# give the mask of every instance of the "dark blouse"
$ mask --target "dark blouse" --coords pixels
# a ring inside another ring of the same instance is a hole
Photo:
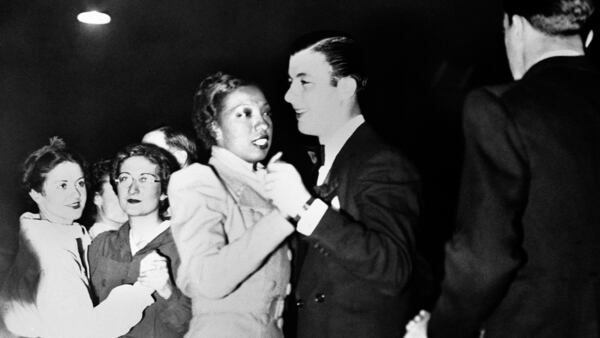
[[[131,284],[135,283],[139,275],[140,260],[155,249],[160,254],[167,257],[169,262],[169,268],[173,284],[180,261],[170,228],[161,233],[133,256],[131,254],[129,237],[130,227],[127,222],[118,231],[109,231],[101,234],[93,240],[88,252],[92,287],[99,302],[105,299],[113,288],[123,284]],[[156,301],[145,310],[142,320],[122,337],[159,338],[183,337],[188,329],[191,316],[191,302],[189,298],[183,295],[178,288],[174,288],[172,295],[167,299],[162,298],[156,291],[153,295]]]

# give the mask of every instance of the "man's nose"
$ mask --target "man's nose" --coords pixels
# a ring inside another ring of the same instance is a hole
[[[284,96],[284,100],[289,103],[292,104],[294,103],[292,101],[295,96],[293,92],[292,84],[290,84],[290,85]]]

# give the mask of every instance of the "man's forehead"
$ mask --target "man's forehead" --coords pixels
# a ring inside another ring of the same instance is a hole
[[[329,76],[332,70],[331,66],[327,61],[325,56],[323,53],[310,50],[303,50],[291,56],[289,64],[289,77],[295,77],[312,76],[325,75]]]

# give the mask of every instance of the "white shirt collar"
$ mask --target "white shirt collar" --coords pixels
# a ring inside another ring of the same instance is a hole
[[[131,252],[132,257],[135,254],[153,240],[159,235],[163,232],[170,227],[170,220],[165,220],[156,227],[149,232],[142,238],[137,239],[135,243],[132,234],[133,230],[130,226],[129,232],[129,236]]]
[[[319,169],[319,173],[317,183],[319,185],[323,183],[330,170],[333,163],[339,152],[346,142],[358,128],[361,125],[365,122],[364,115],[359,114],[348,121],[330,137],[324,138],[320,138],[319,141],[323,144],[325,151],[324,161],[323,166]]]

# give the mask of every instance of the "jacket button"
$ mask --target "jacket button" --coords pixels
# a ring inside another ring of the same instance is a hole
[[[299,308],[303,308],[304,306],[304,301],[302,299],[298,299],[296,302],[296,306]]]
[[[323,303],[325,300],[325,294],[323,293],[318,293],[315,297],[315,302],[319,303]]]

